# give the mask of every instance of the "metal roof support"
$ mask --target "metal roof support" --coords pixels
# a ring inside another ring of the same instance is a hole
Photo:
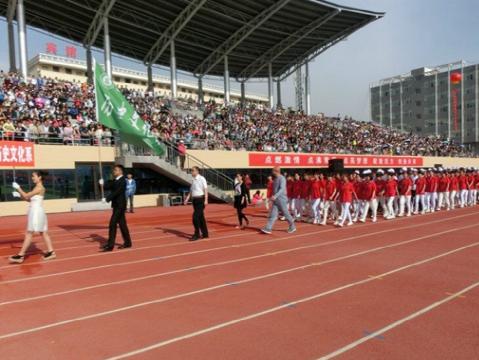
[[[268,63],[268,98],[269,106],[272,110],[274,106],[273,87],[273,83],[272,66],[272,62]]]
[[[304,87],[305,93],[305,109],[306,115],[311,115],[311,105],[310,100],[311,96],[310,91],[310,85],[309,66],[309,62],[305,62],[305,82],[304,80],[305,85]]]
[[[170,43],[170,83],[171,95],[174,100],[177,96],[177,74],[176,65],[175,46],[175,42],[173,39]]]
[[[147,65],[147,91],[153,92],[154,91],[153,76],[152,67],[151,63]]]
[[[117,0],[103,0],[98,9],[93,20],[88,29],[83,41],[84,45],[89,46],[93,45],[97,38],[103,26],[104,22],[104,18],[107,18],[116,1]]]
[[[181,31],[201,8],[205,4],[207,0],[192,0],[182,11],[176,18],[161,35],[150,49],[144,59],[144,62],[147,63],[154,64],[161,56],[167,49],[171,42]]]
[[[24,7],[24,0],[17,0],[17,20],[18,36],[20,56],[20,73],[24,80],[28,79],[27,78],[27,70],[28,72],[27,63],[27,55],[26,32],[25,14]]]
[[[462,62],[461,65],[461,94],[461,123],[461,130],[460,128],[461,134],[461,144],[465,144],[465,97],[464,90],[465,92],[464,85],[465,80],[464,75],[464,62]]]
[[[16,64],[15,49],[14,26],[13,22],[15,14],[15,9],[17,4],[17,0],[9,0],[8,5],[7,12],[8,34],[9,61],[9,72],[16,72]]]
[[[226,56],[240,44],[252,33],[282,8],[292,0],[280,0],[274,2],[271,6],[264,10],[252,19],[246,23],[239,29],[230,36],[195,69],[194,73],[204,74],[208,73],[212,69]]]
[[[204,103],[204,99],[203,84],[202,77],[198,77],[198,100],[199,104],[203,104]]]
[[[87,80],[88,84],[92,85],[93,84],[93,80],[92,57],[91,46],[87,46],[85,47],[86,51],[86,55],[87,75]]]
[[[319,28],[342,11],[340,9],[336,9],[322,17],[319,18],[291,34],[266,52],[261,56],[255,59],[255,61],[242,70],[238,78],[243,78],[248,79],[254,77],[268,62],[272,62],[282,55],[283,53]]]
[[[109,26],[108,17],[103,18],[104,40],[104,56],[105,70],[109,78],[112,79],[112,70],[111,51],[111,47],[109,30]]]
[[[319,55],[328,49],[344,39],[349,35],[358,29],[362,27],[375,20],[377,18],[372,18],[365,21],[361,22],[355,26],[344,30],[325,41],[326,45],[319,48],[314,48],[310,49],[307,53],[300,56],[289,63],[296,63],[293,67],[286,66],[276,73],[281,75],[281,80],[285,79],[296,71],[297,68],[303,66],[306,62],[310,62]]]
[[[281,80],[279,79],[277,79],[277,108],[282,108],[281,88]]]
[[[228,56],[224,56],[224,102],[227,106],[230,102],[230,82],[229,71],[228,60]]]

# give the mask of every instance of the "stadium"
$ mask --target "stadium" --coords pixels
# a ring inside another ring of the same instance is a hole
[[[0,0],[0,18],[5,24],[4,41],[8,68],[0,69],[0,347],[1,359],[405,359],[479,359],[478,267],[479,113],[479,66],[464,61],[414,69],[409,74],[369,80],[369,118],[360,120],[317,111],[313,63],[338,46],[350,47],[360,33],[394,15],[320,0],[183,0],[179,1],[109,0]],[[34,53],[28,47],[38,49],[33,31],[48,37],[45,51]],[[67,45],[65,57],[59,54],[54,40],[81,45],[81,60],[75,46]]]

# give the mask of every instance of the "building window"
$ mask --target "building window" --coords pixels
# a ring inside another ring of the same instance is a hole
[[[56,72],[60,72],[60,70],[59,66],[52,66],[52,70]]]
[[[65,69],[65,73],[68,74],[72,74],[72,69],[66,68]]]

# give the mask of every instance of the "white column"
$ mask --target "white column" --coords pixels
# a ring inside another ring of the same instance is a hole
[[[229,104],[230,102],[230,80],[229,71],[228,58],[226,55],[224,58],[224,102],[225,104]]]
[[[274,106],[273,87],[273,82],[272,67],[272,63],[268,63],[268,97],[269,107],[272,109]]]
[[[241,89],[241,103],[243,106],[246,102],[245,93],[245,83],[243,80],[240,85]]]
[[[438,73],[436,70],[435,77],[435,135],[438,136],[439,134],[439,122],[438,116],[439,118],[438,99],[438,95],[439,91],[438,87]]]
[[[464,75],[464,62],[462,62],[461,65],[461,143],[464,144],[465,140],[465,108],[464,110],[465,105],[464,82],[465,82]]]
[[[475,141],[479,143],[479,64],[476,64],[475,71],[475,94],[476,98],[475,103]]]
[[[16,65],[15,48],[14,27],[12,19],[11,21],[8,21],[8,38],[9,58],[9,71],[11,72],[15,72],[16,70]]]
[[[282,103],[281,88],[281,81],[278,77],[277,84],[277,107],[282,107]]]
[[[451,139],[451,82],[450,78],[451,72],[451,65],[448,65],[448,138]]]
[[[170,85],[172,99],[177,97],[177,77],[176,62],[175,47],[175,43],[173,39],[170,44]]]
[[[392,117],[393,113],[392,104],[392,80],[390,80],[389,85],[389,107],[390,126],[392,129],[393,125],[393,121]]]
[[[109,26],[108,17],[105,17],[103,21],[104,33],[104,56],[105,70],[109,78],[112,79],[112,68],[111,51],[111,47],[109,30]]]
[[[87,80],[88,84],[93,84],[93,77],[92,60],[92,56],[91,47],[87,45],[86,48],[86,55],[87,73]]]
[[[198,77],[198,102],[201,104],[203,104],[204,100],[203,86],[202,77]]]
[[[25,17],[24,4],[24,0],[17,0],[17,23],[18,33],[20,65],[20,74],[26,81],[28,68],[27,61],[28,61],[27,56],[26,31]]]
[[[153,92],[154,91],[153,76],[152,70],[152,66],[153,65],[149,64],[147,66],[147,91]]]
[[[383,115],[382,98],[382,85],[380,82],[379,87],[379,111],[380,121],[380,125],[383,125]]]
[[[310,83],[309,66],[309,62],[306,62],[305,65],[305,109],[306,115],[311,115],[311,102],[310,87]]]
[[[404,131],[403,112],[403,80],[401,76],[400,81],[400,127],[401,131]]]

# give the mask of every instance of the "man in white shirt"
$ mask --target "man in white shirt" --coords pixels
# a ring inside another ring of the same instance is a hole
[[[194,210],[193,215],[193,223],[195,232],[190,241],[195,241],[200,239],[200,232],[203,238],[208,238],[208,231],[205,217],[204,216],[204,209],[208,202],[208,197],[207,184],[206,180],[203,176],[199,174],[200,168],[194,165],[191,172],[194,179],[190,188],[190,192],[186,198],[184,202],[186,206],[191,197]]]

